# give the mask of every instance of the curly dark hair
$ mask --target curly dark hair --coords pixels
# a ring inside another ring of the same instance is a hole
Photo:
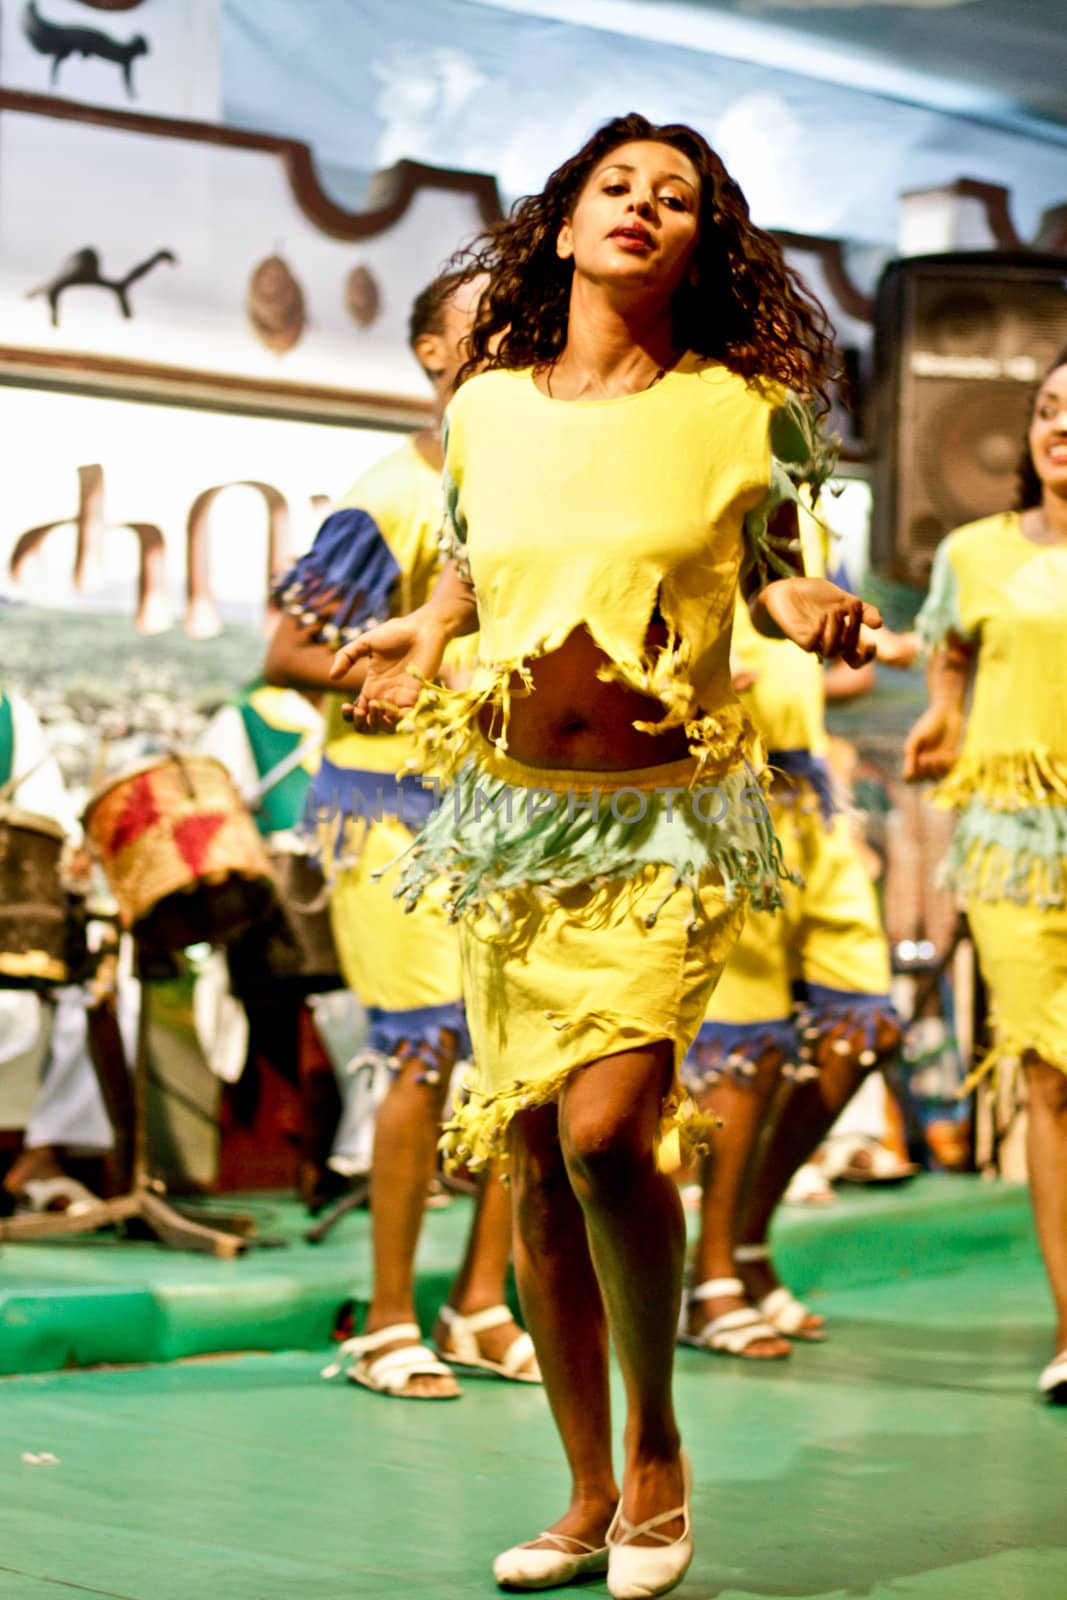
[[[422,289],[413,302],[408,321],[408,345],[413,347],[417,339],[424,334],[437,334],[442,332],[446,307],[455,292],[467,278],[466,272],[457,270],[443,273]]]
[[[1029,445],[1029,433],[1034,405],[1042,387],[1050,375],[1060,367],[1067,365],[1067,345],[1064,345],[1042,374],[1031,396],[1027,412],[1026,428],[1016,469],[1016,493],[1013,510],[1020,512],[1039,506],[1042,502],[1043,486],[1034,466]]]
[[[744,377],[775,379],[829,409],[828,388],[839,372],[831,327],[824,309],[785,260],[776,239],[750,222],[747,201],[715,152],[698,132],[683,124],[655,125],[637,113],[610,120],[548,178],[542,193],[518,200],[507,218],[493,226],[453,259],[470,276],[489,275],[470,341],[471,355],[459,373],[459,384],[482,369],[552,366],[565,348],[573,263],[556,256],[556,239],[592,172],[612,150],[632,141],[658,141],[679,150],[692,162],[701,178],[698,239],[694,257],[695,273],[676,290],[673,309],[676,347],[718,360]]]

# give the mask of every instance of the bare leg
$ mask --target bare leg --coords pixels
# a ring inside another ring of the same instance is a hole
[[[702,1106],[719,1117],[724,1125],[716,1133],[701,1170],[702,1197],[701,1230],[695,1254],[693,1284],[737,1276],[734,1258],[745,1194],[752,1172],[760,1135],[780,1077],[783,1059],[779,1050],[766,1050],[756,1066],[754,1078],[739,1082],[726,1076],[706,1091]],[[746,1308],[748,1301],[740,1295],[727,1295],[692,1303],[688,1313],[689,1332],[695,1335],[712,1320],[728,1312]],[[791,1347],[786,1339],[777,1336],[753,1340],[743,1351],[747,1358],[772,1359],[789,1355]]]
[[[507,1271],[512,1249],[512,1213],[511,1198],[496,1168],[491,1166],[481,1179],[464,1257],[448,1298],[448,1305],[459,1314],[468,1315],[505,1303]],[[521,1332],[513,1321],[477,1333],[480,1351],[485,1358],[495,1362],[502,1361]],[[439,1318],[434,1331],[435,1341],[440,1349],[448,1350],[452,1343],[447,1325]],[[532,1355],[521,1371],[535,1372],[536,1362]]]
[[[511,1126],[511,1182],[515,1217],[514,1266],[524,1320],[534,1342],[548,1398],[572,1474],[571,1504],[551,1529],[601,1547],[619,1497],[612,1466],[608,1374],[608,1333],[603,1303],[589,1251],[584,1217],[570,1184],[560,1148],[556,1107],[552,1105],[518,1114]]]
[[[815,1048],[816,1076],[791,1083],[779,1097],[769,1138],[762,1151],[746,1207],[739,1242],[745,1244],[766,1244],[771,1220],[796,1170],[813,1154],[870,1070],[897,1050],[901,1037],[899,1025],[890,1018],[878,1018],[873,1052],[865,1048],[863,1027],[843,1022],[835,1024],[820,1037]],[[742,1276],[754,1298],[762,1299],[779,1285],[779,1280],[770,1261],[746,1263]]]
[[[655,1143],[662,1101],[671,1074],[671,1046],[665,1042],[592,1063],[571,1077],[560,1100],[559,1124],[566,1169],[585,1218],[590,1248],[626,1390],[625,1469],[621,1509],[634,1524],[682,1504],[683,1490],[679,1436],[671,1392],[675,1341],[684,1263],[685,1231],[678,1186],[655,1167]],[[681,1535],[681,1520],[660,1530],[670,1539]]]
[[[379,1111],[376,1124],[371,1177],[372,1233],[374,1287],[365,1330],[369,1334],[393,1324],[415,1322],[414,1285],[415,1256],[424,1215],[427,1192],[435,1170],[438,1134],[455,1045],[444,1047],[438,1060],[437,1082],[429,1081],[424,1062],[414,1057],[404,1063]],[[454,1378],[422,1376],[410,1380],[407,1393],[445,1396],[457,1392]],[[412,1342],[402,1339],[378,1353]]]
[[[1030,1187],[1037,1231],[1049,1279],[1057,1317],[1056,1354],[1067,1348],[1067,1075],[1031,1053],[1024,1060],[1029,1096],[1028,1158]]]

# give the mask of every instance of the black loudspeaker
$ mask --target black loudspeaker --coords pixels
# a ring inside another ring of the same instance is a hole
[[[871,554],[873,568],[891,579],[925,587],[934,552],[944,535],[961,524],[1010,508],[1014,501],[1017,466],[1029,418],[1034,386],[1067,343],[1067,257],[1003,252],[978,252],[907,258],[892,262],[881,277],[876,300],[873,384],[866,432],[873,458]]]

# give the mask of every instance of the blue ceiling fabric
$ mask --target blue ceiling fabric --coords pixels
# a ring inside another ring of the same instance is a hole
[[[466,0],[321,0],[295,7],[290,0],[223,0],[224,112],[227,122],[301,137],[313,146],[325,178],[358,195],[363,175],[406,157],[436,165],[495,173],[506,201],[540,186],[548,172],[607,117],[636,108],[654,119],[691,121],[715,144],[749,197],[755,219],[770,228],[835,237],[894,252],[897,236],[897,198],[902,192],[972,177],[1010,189],[1015,223],[1023,238],[1034,234],[1041,211],[1067,197],[1064,151],[1050,139],[769,66]],[[748,0],[730,5],[709,0],[693,8],[772,22],[779,38],[785,24],[839,36],[914,52],[913,66],[950,71],[954,50],[964,64],[980,53],[982,35],[1001,54],[985,63],[1003,98],[1021,58],[1044,58],[1046,78],[1065,59],[1062,30],[1053,28],[1052,0],[1017,0],[1007,21],[993,0],[963,0],[947,6],[856,3],[809,10],[808,0]],[[1023,14],[1033,14],[1035,32],[1028,38]]]

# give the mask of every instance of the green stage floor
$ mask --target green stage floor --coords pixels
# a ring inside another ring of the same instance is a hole
[[[76,1366],[161,1362],[196,1355],[325,1347],[341,1301],[366,1299],[370,1286],[369,1215],[362,1211],[345,1218],[323,1244],[309,1247],[302,1238],[309,1221],[295,1203],[284,1198],[227,1197],[231,1204],[258,1214],[261,1236],[285,1239],[286,1248],[255,1250],[230,1263],[102,1234],[40,1244],[0,1244],[0,1375],[39,1372]],[[918,1274],[930,1275],[1011,1253],[1030,1260],[1034,1247],[1026,1193],[964,1177],[921,1178],[897,1190],[845,1192],[832,1208],[787,1209],[777,1233],[780,1267],[798,1293],[848,1285],[860,1286]],[[461,1253],[468,1212],[457,1200],[445,1211],[428,1213],[420,1252],[419,1311],[425,1321],[445,1295],[451,1271]]]
[[[5,1248],[2,1258],[5,1339],[20,1336],[17,1310],[77,1297],[104,1324],[155,1320],[162,1349],[210,1345],[213,1313],[263,1350],[282,1329],[323,1324],[313,1347],[119,1370],[34,1372],[0,1382],[0,1598],[58,1600],[80,1594],[123,1600],[346,1600],[353,1596],[465,1598],[496,1593],[488,1569],[494,1551],[542,1527],[559,1509],[564,1480],[553,1430],[539,1389],[470,1381],[459,1404],[399,1404],[321,1378],[329,1306],[366,1283],[365,1218],[356,1218],[320,1251],[300,1247],[227,1265],[130,1246]],[[833,1338],[772,1367],[680,1351],[677,1398],[698,1484],[693,1511],[699,1552],[679,1600],[847,1600],[1056,1600],[1067,1595],[1067,1413],[1040,1406],[1033,1387],[1051,1339],[1050,1307],[1022,1194],[956,1179],[927,1179],[894,1195],[862,1195],[827,1212],[786,1217],[780,1255],[798,1285],[818,1286]],[[465,1219],[462,1204],[428,1219],[425,1284],[428,1307],[458,1249]],[[295,1295],[308,1301],[304,1324],[284,1303]],[[59,1462],[35,1465],[23,1458],[48,1452]],[[603,1596],[607,1586],[595,1583],[575,1592]]]

